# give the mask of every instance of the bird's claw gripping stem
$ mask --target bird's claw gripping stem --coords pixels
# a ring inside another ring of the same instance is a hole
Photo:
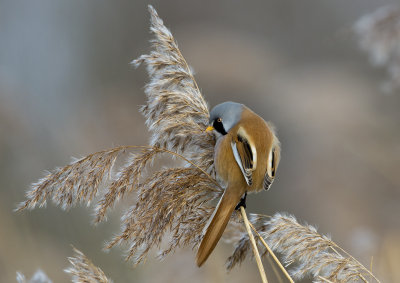
[[[246,194],[244,194],[235,208],[235,210],[240,210],[240,207],[243,206],[243,208],[246,208],[246,202],[247,192],[244,193]]]

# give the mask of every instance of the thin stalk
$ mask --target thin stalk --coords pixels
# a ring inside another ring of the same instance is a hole
[[[251,223],[249,223],[254,232],[255,232],[269,253],[270,253],[274,260],[285,275],[290,282],[293,283],[294,283],[294,281],[276,256],[265,241],[258,232],[255,228]]]
[[[272,257],[267,256],[268,261],[273,270],[274,273],[279,282],[279,283],[283,283],[283,280],[281,275],[275,265],[272,259],[270,258]]]
[[[249,224],[251,223],[248,220],[245,210],[243,206],[241,206],[240,209],[241,209],[241,213],[243,218],[246,229],[250,239],[250,241],[252,245],[253,251],[257,264],[260,274],[261,278],[263,283],[268,283],[267,277],[262,263],[260,255],[258,251],[254,237]]]
[[[373,272],[372,268],[373,270],[373,256],[371,256],[370,267],[371,274]],[[371,279],[372,281],[372,277],[371,275]]]
[[[318,276],[318,278],[325,282],[330,283],[335,283],[331,281],[326,278],[322,277],[323,276]]]

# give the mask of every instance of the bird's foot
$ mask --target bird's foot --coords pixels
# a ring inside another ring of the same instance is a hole
[[[244,193],[246,194],[244,194],[235,208],[235,210],[239,210],[242,205],[244,209],[245,207],[246,209],[246,202],[247,192]]]

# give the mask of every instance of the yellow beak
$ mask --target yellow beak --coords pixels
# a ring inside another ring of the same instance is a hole
[[[214,131],[214,127],[212,126],[208,126],[205,131],[208,132],[212,131],[213,129]]]

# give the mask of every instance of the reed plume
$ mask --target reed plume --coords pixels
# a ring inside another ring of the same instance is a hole
[[[50,173],[33,186],[27,194],[27,200],[19,205],[18,210],[29,209],[45,205],[49,198],[57,205],[67,209],[80,202],[89,205],[96,199],[95,223],[105,220],[108,211],[118,201],[134,191],[133,202],[122,218],[122,231],[107,244],[108,249],[117,244],[125,244],[129,246],[127,258],[132,260],[135,264],[144,261],[151,248],[158,247],[167,234],[171,236],[168,247],[160,253],[160,257],[164,257],[178,247],[190,245],[194,248],[200,241],[203,229],[215,207],[210,202],[222,195],[223,190],[216,180],[213,165],[214,136],[205,132],[209,118],[208,106],[200,92],[191,70],[181,53],[170,31],[166,28],[154,9],[149,5],[151,20],[151,31],[155,36],[152,42],[154,50],[147,55],[143,55],[132,62],[135,66],[146,65],[150,80],[145,89],[147,102],[141,109],[152,137],[148,146],[121,146],[88,155]],[[184,163],[180,166],[168,168],[146,174],[144,169],[151,166],[156,158],[166,154]],[[116,159],[128,150],[135,150],[128,157],[124,166],[112,172]]]
[[[310,277],[316,282],[362,282],[379,281],[372,273],[359,262],[336,244],[327,236],[321,235],[317,232],[316,228],[310,225],[300,225],[294,216],[280,213],[276,213],[274,216],[270,217],[254,214],[251,215],[250,221],[254,226],[258,233],[268,244],[272,250],[281,254],[284,264],[288,267],[290,267],[289,272],[293,279],[299,280]],[[249,236],[242,232],[242,236],[236,245],[233,253],[228,259],[226,268],[231,269],[236,265],[244,260],[250,250]],[[263,247],[260,242],[259,247],[262,251]],[[266,251],[263,256],[267,256]]]
[[[151,31],[155,37],[151,42],[154,49],[150,54],[141,56],[131,63],[137,67],[141,64],[146,65],[150,80],[145,89],[148,101],[140,110],[146,119],[146,124],[152,134],[150,141],[150,146],[163,147],[181,153],[207,171],[212,171],[213,165],[213,150],[215,142],[215,137],[204,132],[209,120],[209,112],[207,104],[204,99],[195,80],[191,69],[182,55],[170,31],[166,28],[153,7],[149,5],[149,10],[151,17]]]
[[[109,177],[114,163],[119,154],[127,148],[125,147],[117,147],[112,149],[100,151],[89,155],[80,159],[76,159],[70,164],[64,167],[55,169],[54,173],[49,173],[43,178],[36,183],[32,184],[32,188],[26,194],[27,200],[19,204],[17,210],[32,209],[37,206],[42,207],[46,205],[48,199],[51,198],[55,204],[65,209],[69,208],[80,202],[85,203],[89,205],[98,192],[100,185]]]
[[[216,189],[215,184],[206,176],[196,168],[169,168],[155,173],[139,188],[138,195],[138,200],[123,217],[124,228],[121,234],[117,236],[109,243],[108,247],[111,247],[118,243],[125,241],[130,243],[128,258],[132,258],[135,264],[142,262],[151,247],[160,245],[164,237],[168,232],[172,233],[167,249],[160,252],[160,256],[163,257],[172,251],[177,247],[190,245],[194,246],[199,242],[202,231],[206,223],[213,211],[213,207],[207,204],[212,196],[216,197],[221,196],[220,190]]]
[[[112,283],[113,281],[106,277],[103,271],[98,267],[93,264],[82,252],[75,248],[73,248],[74,253],[74,257],[69,257],[68,260],[70,262],[70,266],[63,271],[71,275],[71,282],[76,283]],[[17,272],[16,278],[18,283],[52,283],[52,282],[43,271],[39,269],[35,273],[30,280],[26,280],[24,274]]]
[[[75,248],[73,248],[74,252],[75,253],[73,257],[69,257],[68,259],[71,265],[71,266],[66,269],[65,268],[65,272],[71,275],[71,282],[78,283],[83,283],[81,282],[90,283],[112,283],[113,281],[107,278],[103,271],[98,267],[93,264],[82,252]]]

